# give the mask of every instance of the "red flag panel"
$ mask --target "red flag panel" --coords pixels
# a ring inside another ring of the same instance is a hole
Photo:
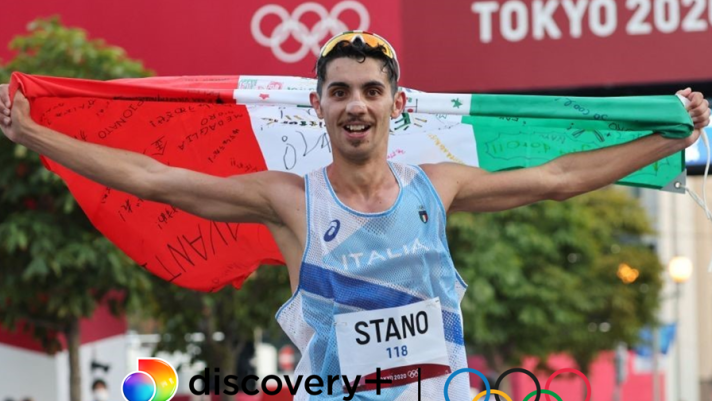
[[[32,116],[35,121],[54,130],[84,141],[145,154],[165,164],[223,177],[267,170],[245,106],[234,104],[231,93],[237,86],[238,77],[203,77],[132,79],[105,82],[43,77],[13,74],[12,91],[20,86],[31,103]],[[216,222],[197,217],[172,206],[140,199],[135,196],[108,188],[87,179],[44,157],[44,164],[64,180],[75,198],[95,227],[140,265],[162,278],[181,286],[204,291],[214,291],[227,284],[238,286],[262,263],[283,264],[283,258],[266,227],[258,224]]]

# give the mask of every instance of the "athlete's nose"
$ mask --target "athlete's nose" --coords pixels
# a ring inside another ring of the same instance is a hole
[[[347,110],[346,110],[349,114],[360,115],[366,113],[366,105],[362,98],[359,94],[354,94],[350,100],[347,105]]]

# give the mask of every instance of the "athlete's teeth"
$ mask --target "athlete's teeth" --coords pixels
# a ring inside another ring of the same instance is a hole
[[[352,131],[360,131],[365,129],[365,126],[363,125],[351,125],[346,127]]]

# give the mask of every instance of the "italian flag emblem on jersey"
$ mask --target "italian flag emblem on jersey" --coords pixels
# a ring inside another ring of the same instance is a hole
[[[426,211],[424,210],[420,210],[419,213],[420,218],[423,223],[427,223],[428,221],[428,215]]]

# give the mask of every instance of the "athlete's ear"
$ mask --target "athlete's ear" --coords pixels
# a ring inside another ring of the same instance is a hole
[[[393,109],[391,115],[392,118],[396,118],[400,116],[403,111],[405,107],[406,101],[406,96],[404,92],[399,90],[396,94],[394,100]]]
[[[323,116],[320,104],[320,100],[319,95],[315,92],[311,92],[310,95],[310,102],[312,106],[316,112],[318,117],[323,120]]]

